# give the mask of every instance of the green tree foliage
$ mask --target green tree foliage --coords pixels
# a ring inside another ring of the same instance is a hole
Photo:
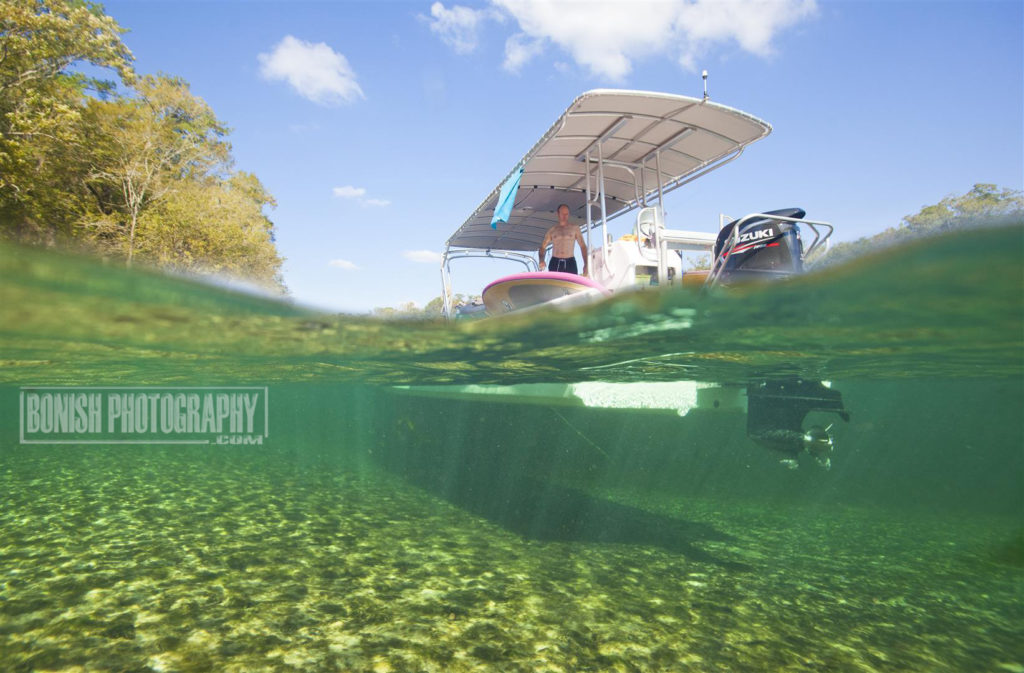
[[[166,268],[204,273],[215,273],[248,278],[268,288],[281,287],[280,269],[281,261],[272,242],[273,223],[263,214],[263,206],[274,206],[273,199],[254,175],[238,172],[226,179],[214,178],[186,181],[155,204],[140,221],[138,236],[138,254],[144,260]]]
[[[905,217],[900,226],[912,233],[936,233],[958,229],[968,226],[1003,224],[1012,219],[1019,219],[1024,213],[1024,195],[1021,191],[997,187],[992,184],[975,184],[971,190],[964,195],[946,197],[937,204],[925,207],[915,215]]]
[[[123,30],[95,4],[78,0],[1,0],[0,5],[0,235],[32,243],[73,243],[131,263],[135,259],[174,269],[227,273],[271,287],[283,288],[271,221],[263,213],[275,203],[255,175],[233,171],[227,127],[182,79],[168,76],[136,76],[131,67],[132,55],[119,39]],[[118,93],[115,82],[85,77],[71,70],[79,62],[107,68],[118,77],[122,89]]]
[[[696,255],[685,255],[684,260],[685,264],[684,271],[691,271],[710,270],[712,265],[711,253],[701,253]]]
[[[222,139],[228,131],[203,101],[190,93],[186,83],[177,78],[145,76],[137,83],[135,96],[108,101],[90,100],[83,116],[83,134],[90,139],[91,159],[87,176],[87,186],[96,197],[103,218],[87,225],[123,243],[128,265],[133,260],[139,217],[145,208],[194,182],[201,181],[229,162],[229,147]]]
[[[979,183],[963,195],[946,197],[937,204],[923,207],[918,213],[904,217],[898,226],[889,228],[876,235],[834,245],[826,255],[815,260],[814,265],[839,263],[876,250],[923,237],[978,226],[999,226],[1007,224],[1024,222],[1024,194],[1019,190],[1000,188],[995,185]]]
[[[69,217],[75,206],[60,197],[72,176],[73,167],[65,159],[74,156],[82,97],[88,89],[107,94],[114,84],[68,71],[70,65],[83,62],[111,69],[126,82],[132,79],[131,54],[120,40],[122,28],[93,3],[38,0],[3,0],[0,4],[0,218],[4,233],[26,240],[52,240],[55,233],[68,233]]]
[[[372,312],[373,316],[391,319],[433,319],[442,317],[443,303],[443,296],[438,296],[430,300],[422,309],[413,302],[408,302],[401,305],[397,308],[393,307],[375,307]],[[455,293],[452,298],[453,306],[475,303],[481,303],[481,297],[477,295],[469,297],[460,293]]]

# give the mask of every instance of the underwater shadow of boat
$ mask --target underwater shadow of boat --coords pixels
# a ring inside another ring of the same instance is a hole
[[[410,402],[400,397],[387,406],[380,432],[376,435],[371,460],[386,471],[466,511],[531,541],[652,546],[696,561],[738,571],[752,570],[749,565],[721,558],[697,545],[703,542],[728,542],[735,539],[707,523],[690,521],[607,500],[559,483],[553,476],[604,470],[600,459],[587,449],[574,451],[572,442],[563,443],[560,451],[551,451],[549,444],[524,433],[524,428],[538,428],[539,434],[549,431],[550,412],[543,407],[521,409],[511,417],[501,405],[485,405],[459,409],[456,416],[446,400],[431,404],[419,399]],[[447,427],[458,428],[441,433],[429,432],[439,418],[446,418]],[[497,436],[510,441],[494,441]]]
[[[570,542],[651,546],[682,555],[694,561],[712,564],[733,570],[746,571],[751,569],[749,565],[721,559],[694,544],[701,541],[730,541],[731,537],[708,524],[677,519],[595,497],[581,491],[524,475],[511,479],[481,479],[478,472],[472,480],[441,485],[437,481],[416,479],[410,474],[403,475],[416,484],[464,510],[481,517],[527,539],[545,542]]]

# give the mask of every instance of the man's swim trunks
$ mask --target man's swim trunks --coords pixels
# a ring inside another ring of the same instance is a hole
[[[547,267],[547,271],[558,272],[564,272],[578,275],[577,265],[575,257],[565,258],[552,257]]]

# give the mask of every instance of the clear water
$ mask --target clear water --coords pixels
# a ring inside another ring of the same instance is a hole
[[[3,280],[0,313],[0,671],[1024,671],[1024,230],[1019,226],[921,242],[791,282],[706,296],[684,291],[644,292],[568,313],[537,313],[478,323],[390,322],[321,314],[184,280],[136,272],[50,252],[0,246]],[[730,384],[793,375],[829,380],[842,392],[852,420],[836,424],[833,469],[787,469],[746,437],[744,415],[726,410],[674,413],[452,401],[399,393],[393,384],[706,381]],[[26,385],[268,386],[270,432],[263,446],[41,445],[19,444],[19,390]]]

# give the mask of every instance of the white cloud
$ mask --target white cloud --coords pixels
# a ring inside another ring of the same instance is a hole
[[[576,64],[589,70],[595,76],[619,82],[629,75],[636,61],[659,56],[672,58],[688,69],[696,69],[698,61],[714,48],[734,44],[744,51],[763,57],[771,56],[773,42],[781,31],[814,15],[817,10],[816,0],[649,0],[593,2],[573,0],[491,0],[496,10],[473,10],[455,5],[449,11],[440,2],[433,4],[431,29],[459,53],[468,53],[476,47],[478,33],[484,20],[500,13],[514,18],[519,30],[507,38],[503,68],[514,72],[552,45],[571,56]]]
[[[518,24],[524,36],[542,44],[554,44],[570,54],[576,62],[589,68],[593,73],[618,80],[628,74],[631,68],[630,55],[645,56],[663,47],[678,3],[661,0],[624,2],[585,3],[569,1],[538,2],[533,0],[494,0],[495,4],[511,14]],[[540,53],[536,43],[532,52]]]
[[[356,79],[356,75],[345,56],[324,43],[309,43],[289,35],[276,45],[271,53],[258,54],[261,74],[267,80],[285,80],[302,96],[316,103],[327,105],[348,103],[365,96]]]
[[[360,205],[371,207],[385,207],[391,204],[389,200],[374,198],[365,198],[367,190],[365,188],[346,185],[347,186],[333,187],[332,194],[337,198],[357,200]]]
[[[687,42],[679,57],[681,65],[691,70],[696,69],[696,60],[715,43],[726,43],[734,40],[743,50],[762,57],[767,57],[773,54],[772,44],[777,33],[805,19],[813,17],[817,11],[816,0],[748,0],[744,2],[716,2],[712,0],[700,0],[693,4],[683,4],[679,10],[677,25],[685,34]]]
[[[342,269],[348,271],[354,271],[359,269],[359,267],[351,261],[343,259],[335,259],[328,262],[329,266]]]
[[[365,188],[357,187],[346,185],[347,186],[335,187],[331,190],[335,197],[348,199],[351,198],[359,198],[365,195],[366,191]]]
[[[502,67],[511,72],[518,72],[521,66],[542,52],[544,47],[544,41],[537,39],[533,39],[522,33],[517,33],[507,39],[505,47],[505,60]]]
[[[438,35],[443,42],[451,47],[459,54],[468,54],[476,49],[478,42],[478,32],[481,24],[491,13],[485,10],[476,10],[463,6],[453,5],[451,9],[446,9],[441,2],[435,2],[431,7],[430,13],[432,18],[428,20],[430,30]]]
[[[441,262],[442,255],[437,252],[429,250],[408,250],[401,253],[404,258],[410,261],[419,263],[438,264]]]

